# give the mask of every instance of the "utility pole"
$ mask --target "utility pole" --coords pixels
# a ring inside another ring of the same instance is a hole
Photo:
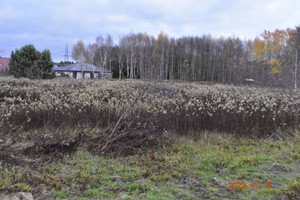
[[[68,62],[69,60],[68,46],[69,45],[66,45],[64,57],[64,62]]]

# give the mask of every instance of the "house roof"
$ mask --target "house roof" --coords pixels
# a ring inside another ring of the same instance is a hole
[[[9,67],[10,58],[0,57],[0,71],[3,71],[7,69],[8,71]]]
[[[75,72],[87,72],[104,73],[111,73],[111,71],[110,70],[106,70],[100,67],[95,66],[87,63],[82,63],[78,62],[73,64],[61,67],[56,65],[55,67],[54,65],[53,71],[60,72],[68,72],[66,71]]]

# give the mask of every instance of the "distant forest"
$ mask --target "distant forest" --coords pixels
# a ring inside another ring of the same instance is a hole
[[[188,36],[177,38],[173,38],[162,32],[156,37],[150,36],[146,33],[130,33],[119,38],[118,44],[114,43],[112,37],[109,35],[105,37],[101,36],[97,37],[95,43],[85,45],[81,39],[73,46],[72,57],[75,61],[82,62],[86,62],[112,70],[115,78],[147,79],[164,80],[178,80],[201,81],[230,84],[240,84],[244,83],[246,79],[255,79],[255,84],[265,86],[291,88],[299,87],[299,79],[300,45],[300,26],[293,29],[269,31],[265,31],[258,37],[253,40],[242,40],[237,37],[225,37],[215,38],[210,35],[196,36]]]

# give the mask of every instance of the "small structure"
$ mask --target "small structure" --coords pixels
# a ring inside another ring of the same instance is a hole
[[[4,76],[8,75],[9,70],[9,66],[10,58],[2,57],[0,57],[0,76]]]
[[[250,79],[248,78],[244,80],[246,84],[251,85],[252,85],[256,82],[255,81],[254,79]]]
[[[2,57],[0,57],[0,71],[4,71],[9,70],[9,66],[10,58]]]
[[[78,62],[73,64],[61,67],[59,65],[55,65],[53,69],[53,70],[56,74],[56,76],[64,76],[77,79],[92,79],[96,78],[101,79],[112,78],[112,73],[110,70],[106,70],[100,67],[95,66],[87,63],[82,63]]]

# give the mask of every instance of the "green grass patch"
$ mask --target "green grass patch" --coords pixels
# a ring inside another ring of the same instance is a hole
[[[207,136],[203,139],[197,140],[182,138],[174,139],[171,144],[162,148],[129,156],[123,156],[113,157],[109,155],[98,156],[84,150],[68,155],[63,156],[43,167],[29,171],[19,167],[7,168],[3,167],[0,171],[0,190],[8,192],[19,191],[28,191],[38,195],[43,191],[53,191],[53,197],[61,199],[72,197],[77,200],[97,198],[118,199],[202,199],[208,198],[213,199],[247,198],[272,199],[279,194],[285,194],[292,197],[298,194],[300,186],[300,177],[293,178],[299,168],[299,157],[295,154],[300,154],[300,150],[297,145],[299,138],[294,138],[288,141],[267,141],[219,136],[212,134],[212,136]],[[257,182],[261,185],[266,181],[275,182],[275,186],[270,189],[262,188],[258,189],[234,190],[235,192],[228,191],[228,182],[247,182],[248,186],[253,182]]]
[[[63,190],[60,190],[54,193],[54,197],[61,199],[66,199],[68,197],[69,193],[67,191]]]

